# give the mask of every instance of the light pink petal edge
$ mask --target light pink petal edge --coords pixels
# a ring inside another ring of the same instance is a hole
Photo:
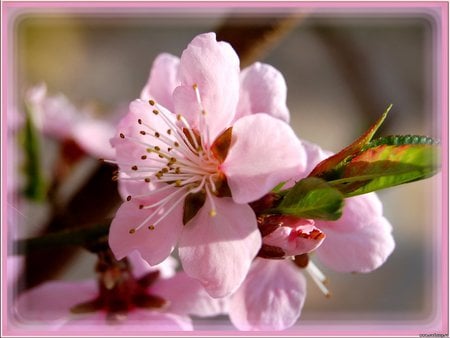
[[[238,203],[249,203],[262,197],[280,183],[288,180],[304,171],[306,164],[306,155],[302,144],[288,124],[265,114],[255,114],[243,117],[234,124],[232,131],[232,140],[228,155],[221,168],[227,178],[233,199]]]
[[[184,271],[190,276],[199,280],[212,297],[224,297],[235,291],[243,281],[250,267],[251,262],[261,247],[261,238],[257,226],[255,214],[249,206],[236,204],[231,198],[213,198],[215,206],[216,216],[211,217],[210,212],[213,207],[208,198],[205,204],[195,217],[184,227],[182,237],[179,243],[179,254]]]
[[[232,297],[230,304],[230,318],[233,324],[240,330],[282,330],[294,325],[300,316],[301,312],[306,296],[306,281],[300,270],[289,261],[285,260],[279,260],[257,259],[253,264],[252,268],[244,283]]]

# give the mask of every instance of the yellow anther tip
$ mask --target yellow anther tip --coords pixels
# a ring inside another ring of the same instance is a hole
[[[209,213],[210,217],[215,217],[217,214],[216,210],[213,209],[212,211],[211,209]]]

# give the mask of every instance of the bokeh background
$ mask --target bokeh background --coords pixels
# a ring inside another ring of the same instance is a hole
[[[183,10],[142,8],[138,10],[114,9],[78,11],[63,9],[34,9],[17,16],[14,29],[14,97],[19,108],[26,89],[41,82],[46,82],[50,93],[63,93],[78,106],[88,105],[95,106],[99,114],[112,114],[138,96],[147,79],[152,61],[161,51],[179,55],[195,35],[216,30],[230,15],[244,20],[256,17],[268,20],[279,15],[297,12],[298,20],[293,28],[258,58],[280,70],[286,78],[292,126],[301,138],[314,142],[331,151],[338,151],[357,137],[393,102],[394,106],[379,135],[404,134],[419,134],[440,138],[441,114],[436,103],[438,87],[436,57],[436,22],[426,11],[322,9],[279,10],[277,15],[272,10],[250,9],[245,10],[192,8]],[[371,274],[339,274],[321,266],[330,281],[331,299],[325,298],[309,278],[307,299],[300,321],[291,331],[304,330],[310,325],[338,324],[348,322],[373,324],[373,330],[400,322],[412,325],[427,322],[436,315],[442,249],[440,242],[442,198],[438,178],[434,178],[378,192],[384,204],[384,213],[392,224],[397,247],[386,263]],[[84,279],[92,276],[95,256],[81,250],[77,257],[58,277],[62,279]],[[46,217],[45,208],[28,206],[22,210],[22,235],[33,234]],[[227,320],[217,319],[212,321],[198,320],[198,328],[230,328]],[[91,171],[97,164],[93,161],[79,170]],[[51,153],[52,146],[50,142],[46,150]]]

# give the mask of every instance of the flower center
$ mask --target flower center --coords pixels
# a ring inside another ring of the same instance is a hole
[[[205,117],[206,113],[202,107],[198,87],[193,85],[200,108],[196,129],[181,114],[175,115],[153,100],[148,101],[155,118],[160,119],[151,125],[142,119],[137,119],[140,137],[128,136],[120,132],[120,138],[129,140],[145,147],[145,153],[141,154],[138,163],[118,163],[122,169],[117,179],[124,180],[141,181],[149,186],[149,191],[142,195],[127,196],[127,202],[135,198],[146,201],[138,205],[140,209],[151,209],[152,213],[140,224],[128,231],[132,234],[144,226],[152,230],[183,201],[190,195],[200,193],[209,200],[211,208],[208,212],[212,218],[217,214],[216,210],[213,195],[219,195],[218,189],[223,185],[225,178],[220,171],[220,161],[215,155],[214,150],[209,139],[209,132]]]
[[[161,297],[153,294],[148,290],[159,277],[159,271],[157,270],[150,272],[137,280],[133,275],[127,258],[117,262],[110,252],[101,252],[99,256],[96,269],[98,276],[98,295],[94,298],[86,302],[78,304],[71,308],[72,313],[79,314],[100,311],[106,312],[107,320],[111,322],[116,322],[126,319],[128,313],[133,311],[139,308],[155,310],[160,310],[168,306],[169,302]]]

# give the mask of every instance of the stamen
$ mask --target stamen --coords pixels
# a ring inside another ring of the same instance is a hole
[[[137,131],[146,138],[127,136],[127,140],[143,146],[147,154],[140,155],[141,160],[149,160],[140,164],[132,163],[117,163],[121,169],[123,177],[116,176],[125,180],[131,180],[150,183],[152,179],[154,183],[151,190],[141,195],[133,195],[133,198],[156,196],[150,204],[138,204],[139,209],[151,209],[151,213],[138,225],[129,230],[130,234],[134,233],[145,225],[149,230],[153,230],[162,221],[190,194],[205,191],[210,205],[209,215],[213,217],[217,215],[217,211],[213,194],[217,193],[216,181],[219,177],[217,160],[209,149],[209,132],[198,86],[193,85],[200,108],[199,123],[192,127],[188,120],[181,115],[177,115],[175,119],[171,112],[164,107],[159,105],[153,100],[149,100],[149,104],[153,107],[152,112],[165,124],[165,128],[156,127],[145,122],[145,119],[138,119],[137,123],[141,126]],[[127,201],[131,201],[131,196],[127,196]],[[121,132],[120,137],[126,138]]]
[[[166,205],[169,201],[173,203],[172,204],[170,208],[166,210],[165,211],[161,217],[155,222],[151,225],[155,226],[171,213],[172,210],[182,201],[184,201],[185,197],[191,192],[188,190],[177,190],[176,193],[183,192],[184,192],[184,194],[173,202],[171,201],[172,199],[176,194],[172,194],[168,195],[172,198],[164,198],[164,203],[163,203],[150,215],[140,224],[136,227],[136,229],[140,229],[140,228],[151,220],[154,216],[159,214],[159,213]],[[144,206],[145,209],[149,206]]]
[[[325,284],[326,280],[326,278],[323,274],[312,261],[309,261],[309,262],[305,269],[322,292],[325,296],[325,297],[329,298],[331,295],[330,291],[328,289]]]
[[[206,115],[206,111],[205,111],[202,103],[200,94],[199,89],[197,84],[194,84],[193,87],[194,91],[196,95],[196,98],[197,102],[199,105],[200,106],[202,115]]]
[[[210,144],[209,134],[209,130],[205,117],[207,113],[206,112],[203,105],[201,98],[199,89],[197,84],[193,84],[193,88],[195,92],[197,102],[200,108],[200,113],[198,117],[198,126],[201,133],[201,134],[206,136],[206,139],[201,138],[201,145],[202,149],[207,150]],[[205,152],[207,153],[207,159],[211,159],[209,152]]]
[[[206,187],[205,191],[206,189],[207,196],[211,204],[211,210],[209,212],[210,217],[215,217],[217,214],[215,204],[212,196],[210,191],[208,187]]]

